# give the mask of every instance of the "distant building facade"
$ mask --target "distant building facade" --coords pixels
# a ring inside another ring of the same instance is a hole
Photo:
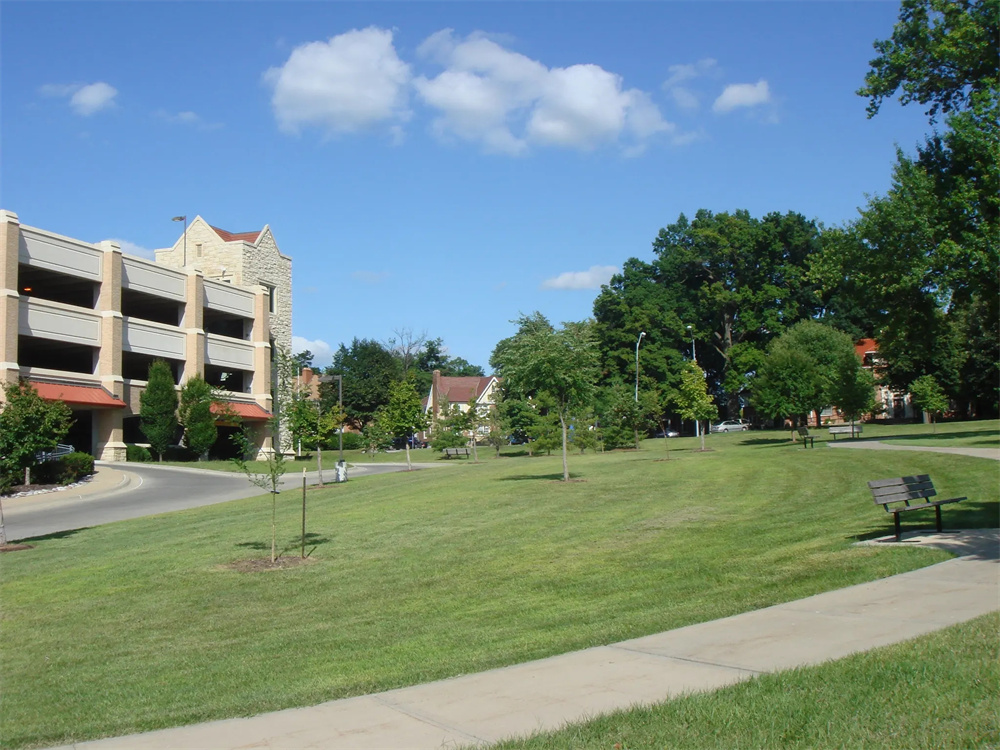
[[[266,226],[254,240],[215,238],[232,257],[263,246],[267,261],[232,262],[229,278],[206,260],[223,255],[202,252],[203,266],[183,262],[168,249],[162,263],[124,254],[117,243],[106,241],[93,244],[21,224],[17,214],[0,210],[0,296],[4,310],[0,324],[0,385],[28,379],[43,398],[65,401],[73,411],[75,423],[68,441],[102,460],[124,461],[126,442],[146,442],[139,429],[140,394],[144,391],[149,364],[160,358],[169,364],[178,385],[197,374],[228,392],[229,409],[250,427],[259,455],[271,450],[270,436],[264,426],[271,409],[271,340],[282,341],[286,329],[272,323],[271,306],[279,309],[287,321],[287,341],[291,338],[290,259],[280,254]],[[200,216],[189,228],[187,243],[190,256],[195,225],[202,237]],[[273,288],[259,283],[273,278]],[[273,268],[273,275],[264,274],[264,267]]]

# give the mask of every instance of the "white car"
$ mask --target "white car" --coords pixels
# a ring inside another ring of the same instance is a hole
[[[710,427],[710,431],[713,433],[717,433],[741,431],[747,431],[749,427],[745,420],[726,420]]]

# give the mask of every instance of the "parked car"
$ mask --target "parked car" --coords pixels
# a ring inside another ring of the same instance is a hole
[[[669,429],[664,430],[660,430],[656,431],[653,435],[654,438],[674,438],[680,436],[680,432],[667,428]]]
[[[719,433],[741,431],[745,431],[749,429],[748,423],[744,420],[725,420],[710,427],[710,431],[713,433]]]

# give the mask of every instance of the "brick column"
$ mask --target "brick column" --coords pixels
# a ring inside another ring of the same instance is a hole
[[[206,334],[204,330],[204,278],[201,273],[190,271],[187,278],[185,308],[183,325],[186,335],[185,360],[182,378],[184,382],[195,375],[204,375],[206,354]]]
[[[271,347],[269,341],[269,303],[267,290],[260,286],[255,288],[254,317],[251,332],[251,341],[254,346],[254,367],[250,390],[255,401],[264,409],[271,413],[273,406],[271,391],[272,372],[271,367]],[[271,425],[264,423],[254,428],[254,435],[258,448],[258,458],[264,458],[274,450]]]
[[[17,355],[19,316],[18,266],[20,232],[20,224],[17,214],[9,211],[0,211],[0,387],[17,382],[19,374]]]
[[[119,244],[112,241],[103,241],[97,246],[103,251],[102,264],[102,276],[96,308],[101,315],[101,339],[98,361],[98,373],[103,387],[120,399],[124,399],[123,358],[123,318],[121,310],[122,288],[122,254]],[[94,409],[93,416],[95,454],[99,459],[109,461],[125,461],[126,448],[123,438],[123,427],[124,409]]]

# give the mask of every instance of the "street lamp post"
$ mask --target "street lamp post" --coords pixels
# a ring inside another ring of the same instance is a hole
[[[318,378],[321,383],[328,383],[334,380],[338,381],[338,409],[341,416],[343,415],[342,384],[343,378],[342,374],[336,374],[334,375],[325,375]],[[338,431],[339,447],[339,455],[337,475],[337,482],[343,481],[340,477],[347,477],[344,470],[343,447],[343,433],[344,425],[342,421]]]
[[[635,389],[635,402],[638,403],[639,368],[639,347],[642,340],[646,335],[644,331],[641,331],[636,344],[636,366]]]
[[[692,325],[687,325],[686,328],[690,333],[691,337],[691,351],[692,361],[697,364],[694,333]],[[696,437],[700,437],[700,422],[696,418],[695,422],[696,430]]]
[[[182,265],[186,266],[187,257],[186,244],[187,218],[186,215],[181,216],[176,216],[172,218],[172,221],[184,221],[183,244],[183,260]]]

